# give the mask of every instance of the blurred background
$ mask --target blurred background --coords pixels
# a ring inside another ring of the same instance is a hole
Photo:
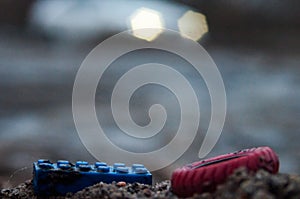
[[[300,1],[248,1],[244,0],[234,1],[199,0],[155,1],[108,0],[100,1],[87,0],[83,1],[37,0],[20,1],[16,0],[0,0],[0,183],[0,187],[14,186],[31,177],[32,162],[40,158],[46,158],[54,161],[58,159],[96,161],[83,146],[76,131],[72,115],[72,89],[77,71],[87,54],[99,43],[110,36],[133,27],[134,16],[139,16],[138,20],[144,25],[156,18],[157,23],[153,25],[184,32],[186,26],[186,34],[190,34],[190,38],[198,41],[209,53],[217,65],[223,78],[227,95],[227,116],[221,137],[209,156],[226,153],[245,148],[266,145],[272,147],[278,154],[281,162],[280,173],[300,173],[300,125],[299,121],[300,115],[300,36]],[[187,152],[171,166],[154,173],[155,180],[168,179],[172,170],[187,163],[198,160],[197,156],[203,137],[201,133],[207,129],[210,116],[210,101],[205,85],[195,77],[192,69],[183,66],[179,69],[191,79],[200,101],[201,117],[199,134]],[[116,80],[126,67],[120,69],[120,65],[131,66],[130,60],[134,57],[146,62],[153,56],[162,60],[165,55],[150,51],[133,54],[131,58],[120,59],[118,63],[107,72],[108,77],[102,81],[101,87],[97,90],[96,103],[99,109],[97,113],[111,133],[111,140],[119,137],[109,114],[109,96]],[[160,102],[166,105],[167,110],[175,110],[172,105],[178,105],[168,92],[162,89],[149,88],[136,94],[132,103],[133,117],[140,125],[149,123],[147,113],[149,105]],[[157,146],[145,146],[148,151],[169,142],[172,137],[172,133],[178,125],[178,116],[169,119],[169,128],[165,129],[166,135],[161,135]],[[119,143],[125,148],[132,143],[124,141]],[[118,160],[104,160],[110,162],[118,162]],[[186,18],[186,13],[193,14]],[[206,23],[204,17],[200,13],[206,16]]]

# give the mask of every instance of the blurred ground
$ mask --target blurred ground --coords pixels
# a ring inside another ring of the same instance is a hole
[[[255,146],[267,145],[273,148],[278,154],[281,161],[280,172],[296,173],[300,172],[299,120],[300,116],[300,78],[300,51],[299,22],[297,16],[295,0],[273,5],[270,10],[268,4],[260,8],[261,3],[244,4],[243,1],[217,4],[214,0],[211,4],[201,1],[196,5],[192,5],[207,15],[210,31],[200,42],[209,53],[217,65],[222,75],[227,93],[227,116],[225,125],[220,139],[209,156]],[[39,158],[78,160],[96,161],[88,152],[80,141],[73,122],[71,106],[72,98],[72,88],[76,73],[82,61],[90,50],[111,33],[105,31],[99,38],[78,42],[55,39],[37,31],[26,28],[27,23],[20,20],[2,20],[0,31],[0,170],[0,181],[4,186],[15,185],[31,177],[31,164]],[[197,160],[197,155],[203,135],[199,135],[193,144],[183,157],[170,167],[156,173],[166,180],[173,168],[191,161]],[[210,115],[209,102],[205,97],[200,103],[202,116],[204,121],[200,131],[205,130]],[[208,95],[203,85],[199,87],[198,95]],[[168,101],[168,96],[161,99],[162,103]],[[119,71],[111,71],[111,75],[118,74]],[[187,5],[193,4],[188,1],[181,1]],[[13,173],[22,167],[24,171]],[[138,109],[144,105],[140,104],[134,108]],[[105,108],[108,104],[99,104]],[[187,70],[187,75],[194,75]],[[106,95],[96,93],[99,97]],[[282,11],[283,18],[279,17]],[[224,10],[219,9],[223,6]]]

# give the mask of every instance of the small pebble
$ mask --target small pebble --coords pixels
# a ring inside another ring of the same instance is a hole
[[[121,181],[116,184],[118,187],[122,187],[126,186],[126,182],[122,181]]]
[[[146,197],[150,197],[151,195],[151,191],[147,188],[148,189],[145,189],[144,188],[143,193]]]
[[[261,190],[257,191],[253,196],[253,199],[275,199],[275,196],[274,196],[265,190]]]

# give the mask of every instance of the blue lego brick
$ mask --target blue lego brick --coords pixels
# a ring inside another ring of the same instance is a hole
[[[83,161],[78,161],[74,164],[66,160],[60,160],[55,163],[50,162],[49,160],[45,160],[41,159],[33,163],[33,182],[35,194],[44,196],[55,195],[64,195],[69,192],[74,193],[84,188],[95,184],[101,182],[108,183],[122,181],[129,183],[139,182],[145,184],[152,184],[152,174],[141,164],[134,164],[130,167],[128,167],[122,163],[115,163],[114,165],[110,166],[103,162],[97,162],[92,165],[87,162]]]

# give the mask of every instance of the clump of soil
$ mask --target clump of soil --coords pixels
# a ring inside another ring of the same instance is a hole
[[[263,170],[261,170],[255,173],[250,173],[245,169],[242,168],[235,171],[227,180],[224,184],[218,186],[216,191],[212,193],[195,194],[192,198],[205,199],[214,199],[212,198],[221,199],[221,198],[228,199],[236,198],[249,199],[276,199],[274,198],[284,199],[288,198],[293,199],[300,198],[300,177],[295,175],[283,174],[271,174]],[[69,193],[65,196],[55,197],[49,197],[52,198],[60,199],[95,198],[129,198],[127,199],[136,198],[179,198],[172,193],[170,181],[164,181],[151,186],[138,183],[128,184],[123,182],[107,184],[102,182],[82,190],[74,194]],[[34,194],[31,180],[11,189],[2,189],[0,193],[0,198],[13,198],[20,199],[31,198],[35,199],[37,198]]]
[[[253,199],[272,199],[276,198],[281,199],[286,199],[288,198],[293,199],[300,198],[300,176],[295,175],[283,174],[271,174],[263,170],[261,170],[254,174],[250,174],[244,169],[237,169],[227,180],[224,184],[218,186],[218,187],[214,194],[213,193],[214,198],[219,198],[230,199],[234,198]]]

